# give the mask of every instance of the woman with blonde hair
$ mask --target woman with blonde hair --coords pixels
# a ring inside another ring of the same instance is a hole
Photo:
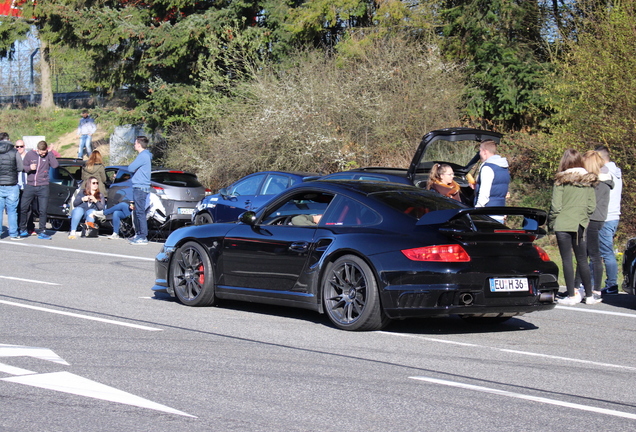
[[[98,150],[94,150],[89,157],[82,168],[81,173],[81,177],[83,182],[81,187],[86,189],[86,181],[91,177],[95,177],[99,182],[99,189],[103,197],[106,197],[106,186],[107,179],[101,154]]]
[[[435,163],[430,172],[426,189],[435,191],[446,197],[461,201],[460,192],[460,187],[458,183],[454,181],[454,172],[451,166],[447,164],[443,164]]]
[[[590,221],[587,230],[587,253],[591,263],[593,290],[593,295],[596,300],[601,299],[601,292],[600,288],[603,275],[603,260],[600,252],[599,233],[603,226],[607,216],[610,191],[614,187],[614,183],[602,157],[596,151],[590,150],[583,155],[583,163],[585,170],[598,176],[598,181],[594,187],[596,202],[596,206],[594,211],[590,217]],[[580,276],[578,272],[575,281],[575,287],[580,286]]]
[[[594,187],[598,180],[597,175],[586,170],[580,153],[574,149],[569,149],[564,152],[559,165],[559,171],[556,175],[553,189],[551,206],[548,219],[548,229],[556,234],[557,242],[563,265],[563,273],[567,289],[567,297],[558,300],[560,304],[573,305],[580,303],[582,299],[581,293],[575,289],[575,273],[572,260],[573,251],[577,262],[577,271],[580,275],[584,286],[586,304],[594,304],[600,301],[593,296],[592,289],[590,271],[587,261],[586,231],[590,222],[590,218],[596,207],[596,201]]]

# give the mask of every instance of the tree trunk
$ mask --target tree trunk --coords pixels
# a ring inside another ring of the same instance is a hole
[[[44,110],[50,109],[55,107],[52,86],[50,65],[49,62],[49,47],[48,42],[44,40],[40,37],[40,62],[41,84],[41,101],[40,108]]]

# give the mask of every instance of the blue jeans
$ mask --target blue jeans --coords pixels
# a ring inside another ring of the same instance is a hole
[[[121,219],[128,217],[131,213],[130,208],[128,203],[124,202],[121,202],[116,205],[107,209],[103,212],[105,216],[112,214],[113,216],[112,220],[113,228],[113,233],[118,234],[120,229]]]
[[[148,195],[149,191],[137,188],[133,188],[133,198],[135,206],[134,213],[134,217],[136,237],[146,239],[148,234],[147,221],[145,212]]]
[[[78,226],[84,216],[86,216],[86,222],[94,222],[94,218],[92,217],[92,213],[96,210],[92,209],[86,210],[81,207],[75,207],[72,212],[71,217],[71,231],[77,231]]]
[[[14,237],[18,236],[18,206],[20,191],[18,184],[13,186],[0,186],[0,221],[3,215],[6,206],[6,213],[7,211],[9,236]]]
[[[86,151],[87,156],[90,156],[92,152],[91,139],[92,139],[91,135],[81,135],[79,145],[78,155],[78,159],[83,159],[84,149],[85,147]]]
[[[599,244],[601,256],[605,264],[606,278],[605,286],[606,288],[618,285],[617,279],[618,275],[618,267],[614,251],[613,240],[618,227],[619,220],[604,221],[605,222],[599,233]]]

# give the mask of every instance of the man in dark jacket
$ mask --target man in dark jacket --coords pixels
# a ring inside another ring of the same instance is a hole
[[[24,170],[27,174],[27,180],[22,197],[21,207],[20,228],[20,237],[28,237],[27,224],[29,207],[31,207],[33,200],[37,198],[39,213],[39,239],[52,239],[46,232],[47,212],[49,193],[49,169],[59,167],[58,162],[54,155],[48,151],[48,144],[44,141],[40,141],[37,145],[36,149],[28,152],[23,161]]]
[[[19,199],[18,173],[23,170],[22,159],[11,142],[7,139],[0,141],[0,219],[1,221],[5,208],[7,213],[9,234],[10,238],[16,240],[20,239],[18,233],[17,210]]]

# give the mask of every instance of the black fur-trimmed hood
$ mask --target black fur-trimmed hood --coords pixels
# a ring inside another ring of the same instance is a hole
[[[565,185],[580,186],[585,186],[594,187],[598,182],[598,176],[595,174],[587,172],[584,168],[572,168],[565,171],[557,173],[555,177],[555,186]]]

